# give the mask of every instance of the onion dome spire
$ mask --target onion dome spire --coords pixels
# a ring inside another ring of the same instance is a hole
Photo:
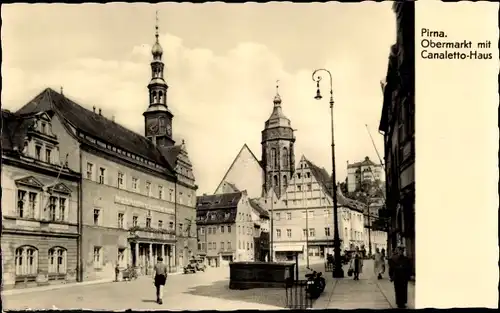
[[[156,16],[155,35],[156,39],[155,43],[152,48],[152,54],[154,59],[157,60],[161,60],[162,54],[163,54],[163,50],[160,44],[159,43],[159,35],[158,16],[158,11],[156,11]]]

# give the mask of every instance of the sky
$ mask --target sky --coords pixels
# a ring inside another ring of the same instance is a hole
[[[230,4],[214,2],[202,4],[182,3],[142,4],[115,3],[109,4],[22,4],[2,5],[2,108],[13,111],[24,105],[47,87],[59,91],[62,85],[65,96],[90,109],[94,106],[102,109],[102,114],[141,134],[144,130],[143,112],[147,109],[149,100],[147,88],[150,76],[151,47],[155,39],[155,14],[158,9],[160,42],[164,50],[165,76],[168,86],[168,107],[174,113],[173,128],[174,138],[179,144],[184,138],[200,193],[213,193],[244,143],[261,159],[261,132],[271,113],[278,79],[283,111],[296,131],[295,159],[299,160],[302,155],[331,172],[331,143],[328,74],[322,73],[321,89],[324,99],[315,101],[316,85],[311,76],[316,68],[327,68],[332,74],[333,90],[337,181],[343,181],[346,176],[346,164],[362,160],[366,156],[378,163],[378,158],[366,128],[367,124],[379,153],[383,158],[383,137],[378,131],[383,99],[380,83],[385,77],[390,47],[396,41],[396,22],[391,2],[331,3],[258,3]]]

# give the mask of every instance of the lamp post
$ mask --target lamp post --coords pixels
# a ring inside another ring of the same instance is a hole
[[[318,69],[313,72],[312,77],[313,81],[315,81],[317,85],[317,90],[316,94],[315,99],[318,100],[322,99],[319,86],[322,77],[316,74],[322,71],[328,73],[330,80],[330,99],[331,123],[331,142],[332,164],[333,201],[334,245],[334,261],[333,278],[343,278],[344,274],[341,261],[340,244],[338,221],[337,202],[337,188],[336,181],[335,158],[334,130],[333,109],[334,102],[333,97],[333,90],[332,75],[328,70],[324,69]]]

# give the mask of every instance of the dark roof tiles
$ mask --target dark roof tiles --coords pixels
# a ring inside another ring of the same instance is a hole
[[[228,208],[236,208],[243,195],[242,192],[236,192],[234,193],[229,193],[209,195],[198,196],[196,206],[197,210],[217,209]]]

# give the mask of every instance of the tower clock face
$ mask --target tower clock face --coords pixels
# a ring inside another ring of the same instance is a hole
[[[148,124],[148,130],[151,135],[154,135],[158,134],[159,128],[158,122],[155,120],[150,120]]]

